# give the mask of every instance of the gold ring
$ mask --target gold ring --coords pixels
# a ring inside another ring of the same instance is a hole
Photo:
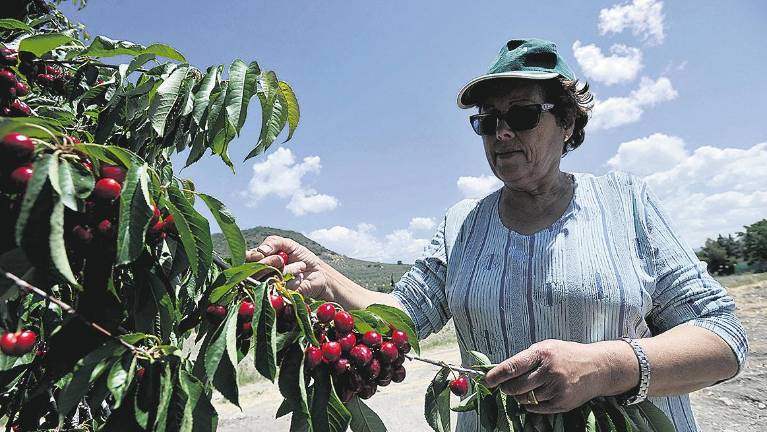
[[[527,392],[527,398],[528,404],[533,405],[538,405],[539,403],[535,395],[534,390],[529,390],[531,391]]]

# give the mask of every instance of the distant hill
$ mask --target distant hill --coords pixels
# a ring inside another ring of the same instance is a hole
[[[242,231],[248,249],[257,247],[268,235],[276,235],[293,239],[306,247],[327,263],[351,279],[367,289],[383,292],[390,292],[392,280],[397,282],[403,274],[410,269],[410,265],[404,264],[390,264],[360,260],[344,256],[328,249],[298,232],[267,227],[256,227]],[[213,242],[214,250],[223,256],[228,256],[228,252],[223,234],[213,234]]]

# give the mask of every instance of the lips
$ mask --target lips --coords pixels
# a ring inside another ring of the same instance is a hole
[[[510,151],[495,152],[496,156],[500,156],[502,157],[506,156],[510,156],[516,153],[524,153],[520,150],[508,150]]]

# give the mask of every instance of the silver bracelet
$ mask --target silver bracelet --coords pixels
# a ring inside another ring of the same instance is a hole
[[[639,403],[646,400],[649,386],[651,368],[650,365],[649,360],[641,346],[636,340],[626,337],[622,337],[621,340],[629,344],[633,350],[638,360],[640,373],[640,380],[636,392],[623,395],[621,402],[622,405],[626,406]]]

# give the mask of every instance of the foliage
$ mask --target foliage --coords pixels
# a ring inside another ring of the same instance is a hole
[[[747,261],[754,267],[756,271],[767,271],[767,219],[764,219],[744,227],[745,231],[737,234],[742,245],[743,254]]]
[[[707,269],[710,274],[727,275],[735,273],[736,257],[729,255],[728,250],[718,241],[707,239],[704,246],[698,253],[699,258],[707,263]]]

